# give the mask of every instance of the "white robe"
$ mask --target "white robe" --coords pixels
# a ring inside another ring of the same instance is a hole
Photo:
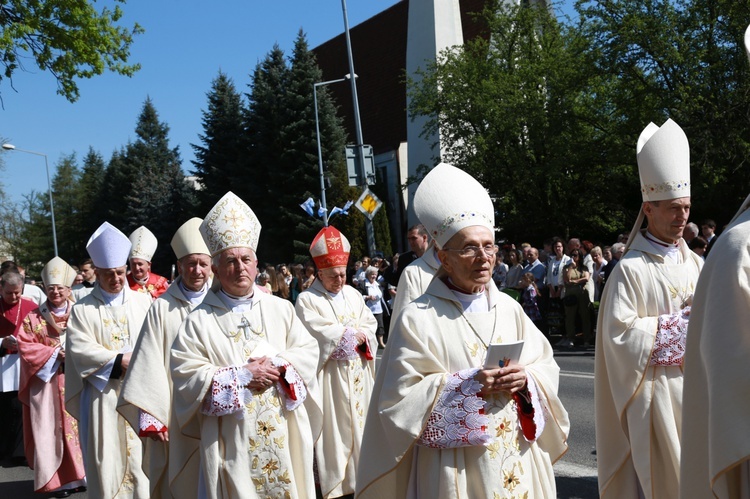
[[[323,426],[321,435],[315,445],[319,480],[323,497],[337,497],[354,492],[363,430],[374,382],[377,322],[364,301],[362,294],[350,286],[343,286],[341,302],[335,301],[317,279],[310,288],[299,295],[295,306],[297,314],[310,333],[318,342],[320,350],[317,375],[321,395],[323,414]],[[369,361],[361,354],[353,359],[332,360],[331,355],[339,345],[347,327],[365,332],[372,357]]]
[[[318,346],[297,317],[290,301],[256,291],[258,301],[249,312],[242,314],[231,312],[214,291],[209,291],[203,302],[184,321],[172,347],[171,364],[174,393],[174,415],[184,435],[199,444],[202,476],[206,496],[212,498],[250,498],[276,496],[303,499],[314,497],[313,460],[313,443],[320,433],[321,417],[315,374],[318,358]],[[279,357],[291,364],[307,386],[307,397],[304,404],[291,411],[287,410],[277,384],[261,393],[255,392],[241,415],[211,416],[202,414],[201,408],[218,368],[246,365],[249,357]],[[243,316],[252,325],[247,337],[240,326]]]
[[[680,494],[681,498],[713,497],[728,499],[750,498],[750,477],[747,472],[750,465],[750,378],[747,373],[747,360],[750,356],[750,212],[746,209],[721,235],[714,245],[697,285],[690,320],[685,361],[681,475]]]
[[[393,301],[391,317],[395,319],[404,307],[424,293],[441,265],[441,262],[438,260],[434,244],[430,245],[422,256],[409,264],[403,271],[398,282],[396,294]],[[392,331],[395,320],[392,319],[390,328]]]
[[[165,293],[155,300],[150,308],[135,347],[129,368],[124,380],[118,408],[123,415],[136,416],[130,423],[135,431],[139,432],[139,410],[146,412],[160,421],[169,431],[169,442],[155,441],[149,438],[145,438],[144,469],[149,477],[152,499],[173,497],[181,499],[197,498],[199,466],[198,446],[195,440],[186,438],[180,432],[172,411],[172,378],[170,368],[170,353],[173,342],[184,319],[197,305],[190,302],[179,287],[182,277],[178,277]]]
[[[683,264],[668,263],[639,232],[635,237],[629,251],[619,262],[608,279],[601,298],[596,341],[595,370],[596,433],[599,486],[601,497],[638,498],[641,491],[646,498],[661,499],[677,497],[679,481],[680,436],[682,417],[683,374],[681,365],[664,366],[650,365],[658,328],[658,316],[680,312],[683,300],[694,291],[703,262],[681,239],[679,248]]]
[[[464,313],[456,297],[439,278],[435,278],[430,284],[425,294],[405,307],[398,318],[377,375],[364,435],[357,485],[358,498],[474,498],[512,497],[545,498],[555,497],[555,482],[552,464],[567,450],[568,416],[557,395],[559,372],[550,344],[528,318],[519,304],[496,288],[492,281],[487,286],[491,308],[488,313]],[[486,429],[492,441],[485,446],[480,445],[438,449],[416,444],[429,420],[448,377],[453,373],[482,366],[485,355],[485,343],[511,342],[521,339],[525,341],[520,361],[538,389],[547,418],[543,432],[535,442],[529,442],[521,435],[515,405],[506,393],[486,397],[485,412],[490,422]]]
[[[105,498],[149,498],[148,480],[142,469],[142,442],[124,418],[116,410],[122,379],[98,379],[97,375],[107,377],[112,368],[110,364],[119,353],[130,351],[135,343],[151,302],[150,298],[125,288],[124,304],[120,306],[106,306],[98,284],[91,293],[83,298],[73,306],[68,324],[66,347],[66,407],[69,413],[79,421],[79,429],[90,496]]]

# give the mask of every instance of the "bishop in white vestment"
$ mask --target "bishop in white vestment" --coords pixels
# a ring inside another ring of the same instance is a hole
[[[196,498],[198,491],[199,459],[197,442],[184,436],[179,430],[171,431],[178,427],[172,411],[172,377],[170,369],[170,355],[172,344],[185,317],[202,302],[208,291],[211,263],[208,249],[199,231],[201,218],[192,218],[181,226],[173,237],[171,244],[176,256],[179,275],[165,293],[155,300],[150,308],[134,350],[132,361],[124,380],[118,409],[123,415],[138,416],[129,422],[141,437],[145,437],[144,470],[150,479],[151,499],[167,498],[184,499]]]
[[[629,248],[608,279],[601,298],[596,341],[595,377],[596,428],[599,486],[601,497],[663,499],[676,498],[679,490],[680,434],[682,429],[683,359],[692,297],[703,263],[702,259],[687,248],[682,236],[690,211],[689,147],[687,139],[677,124],[670,120],[660,127],[650,123],[638,140],[638,161],[644,204],[629,240]],[[648,219],[648,229],[640,231],[644,215]]]
[[[92,236],[87,245],[87,249],[97,268],[97,283],[93,291],[74,305],[68,324],[66,347],[66,407],[69,413],[79,421],[79,430],[90,496],[104,498],[149,498],[148,480],[142,469],[142,442],[123,416],[116,411],[122,383],[122,377],[127,370],[138,335],[151,303],[151,297],[132,291],[126,285],[126,263],[131,244],[126,236],[106,222]]]
[[[253,498],[276,497],[299,499],[314,497],[313,460],[313,441],[319,435],[321,415],[315,383],[318,350],[317,343],[298,319],[290,302],[266,293],[258,292],[253,285],[257,272],[256,247],[261,226],[251,209],[234,194],[228,193],[210,211],[200,228],[214,259],[213,270],[217,282],[201,304],[184,321],[172,348],[171,365],[174,388],[174,414],[180,431],[199,445],[200,472],[198,489],[199,497],[218,498]]]
[[[349,241],[334,227],[324,227],[311,243],[310,251],[318,269],[318,277],[308,289],[299,295],[295,306],[297,314],[310,333],[318,342],[320,354],[317,366],[317,379],[321,394],[323,414],[323,430],[315,446],[320,487],[323,498],[338,497],[355,493],[356,471],[360,458],[360,447],[375,374],[376,329],[378,324],[359,291],[345,284],[346,268],[350,250]]]

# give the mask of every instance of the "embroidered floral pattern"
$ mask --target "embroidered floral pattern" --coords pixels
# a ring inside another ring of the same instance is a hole
[[[468,211],[466,212],[462,212],[451,215],[445,218],[442,223],[438,225],[436,229],[432,231],[432,236],[437,237],[441,235],[456,222],[462,222],[472,218],[479,217],[483,219],[485,223],[494,225],[494,221],[484,214],[476,211]]]
[[[293,392],[295,395],[295,399],[289,398],[284,390],[279,390],[280,393],[284,393],[285,405],[286,410],[293,411],[303,403],[307,396],[307,390],[304,382],[292,365],[280,357],[274,357],[271,361],[275,367],[283,367],[285,371],[284,375],[284,379],[292,388]]]
[[[481,389],[481,384],[473,379],[479,369],[475,368],[465,370],[449,375],[445,385],[422,433],[417,441],[419,445],[435,448],[451,448],[480,445],[486,445],[492,440],[486,430],[489,423],[483,411],[485,403],[477,394]]]
[[[667,366],[674,366],[682,364],[685,351],[686,339],[689,321],[690,307],[687,307],[676,313],[660,315],[658,318],[658,327],[653,351],[650,361],[650,365]]]
[[[679,180],[677,181],[669,181],[656,184],[646,184],[642,185],[642,193],[649,194],[671,192],[675,192],[683,190],[689,194],[690,184],[689,180]]]
[[[330,359],[337,360],[351,360],[359,357],[359,353],[357,349],[358,343],[356,336],[357,330],[350,327],[346,327],[344,333],[339,341],[339,343],[330,356]]]
[[[243,367],[230,366],[218,369],[213,376],[211,388],[204,400],[201,410],[202,414],[210,416],[222,416],[233,414],[242,419],[244,406],[252,400],[252,392],[246,387],[253,377],[251,373]]]
[[[156,418],[147,412],[140,409],[139,414],[139,436],[144,436],[144,433],[159,433],[165,431],[166,427]]]

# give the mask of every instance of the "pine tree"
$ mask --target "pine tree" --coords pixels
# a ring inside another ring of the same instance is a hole
[[[129,192],[129,188],[132,184],[134,176],[131,172],[133,170],[125,159],[126,155],[125,146],[118,150],[114,151],[107,165],[104,175],[100,192],[97,198],[100,202],[100,209],[104,216],[104,220],[123,231],[127,220],[126,197]]]
[[[233,81],[220,70],[218,76],[213,80],[211,89],[208,93],[208,109],[202,112],[203,134],[199,135],[201,145],[191,144],[197,158],[192,163],[195,168],[193,172],[202,187],[195,193],[198,200],[198,213],[206,214],[227,191],[234,190],[243,177],[242,168],[247,149],[246,136],[244,132],[243,116],[244,112],[241,95],[236,91]]]
[[[106,197],[103,188],[106,169],[103,157],[97,152],[90,148],[84,159],[78,190],[77,207],[79,218],[79,225],[80,231],[77,235],[77,239],[81,245],[77,249],[77,253],[69,263],[75,266],[88,257],[84,246],[91,235],[107,219],[102,210],[103,201]]]
[[[75,152],[61,158],[57,165],[55,175],[52,180],[52,184],[55,219],[55,225],[58,243],[58,256],[69,263],[76,262],[79,257],[82,242],[78,238],[83,231],[80,226],[81,219],[78,212],[79,184],[81,173],[78,167]],[[45,208],[49,205],[47,201]]]
[[[247,94],[249,105],[245,115],[245,126],[248,142],[248,147],[243,168],[244,178],[231,190],[249,204],[262,224],[263,230],[260,238],[258,252],[259,258],[266,261],[284,261],[284,255],[289,255],[291,241],[279,240],[277,229],[280,224],[278,209],[280,192],[290,187],[297,179],[286,176],[281,184],[271,182],[270,172],[281,168],[280,159],[288,146],[282,136],[282,131],[287,119],[286,96],[289,79],[289,70],[285,61],[283,51],[276,45],[263,61],[257,65],[253,75],[251,93]]]

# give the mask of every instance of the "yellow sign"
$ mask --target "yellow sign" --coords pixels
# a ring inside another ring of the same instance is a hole
[[[382,205],[383,203],[368,188],[366,188],[355,204],[360,211],[371,220],[372,220],[375,215]]]

